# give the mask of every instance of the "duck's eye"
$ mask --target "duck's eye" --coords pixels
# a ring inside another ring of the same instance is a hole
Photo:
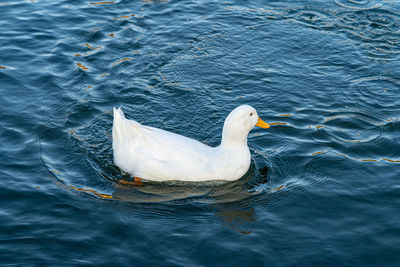
[[[250,113],[250,116],[254,115],[252,114],[254,113]]]

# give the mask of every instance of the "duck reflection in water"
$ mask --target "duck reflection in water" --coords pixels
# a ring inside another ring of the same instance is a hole
[[[186,204],[203,207],[211,209],[215,216],[219,218],[224,226],[228,227],[243,234],[251,234],[251,224],[256,222],[256,213],[252,203],[253,196],[261,194],[252,188],[260,183],[267,183],[267,167],[261,168],[259,174],[255,176],[255,168],[252,166],[246,175],[240,179],[232,182],[219,181],[215,181],[200,183],[177,182],[156,182],[146,181],[138,183],[137,181],[129,179],[120,179],[116,184],[112,197],[114,200],[118,200],[140,204],[149,203],[157,204],[162,203],[170,203],[175,205]]]

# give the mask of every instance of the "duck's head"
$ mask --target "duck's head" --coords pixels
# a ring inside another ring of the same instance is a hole
[[[247,143],[247,137],[250,130],[257,126],[263,128],[268,128],[271,126],[262,120],[258,115],[256,109],[248,105],[241,105],[233,110],[228,116],[225,120],[223,129],[222,140],[222,144],[238,144]]]

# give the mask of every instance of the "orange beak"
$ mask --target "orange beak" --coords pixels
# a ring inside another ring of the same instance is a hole
[[[270,128],[270,125],[262,120],[261,118],[258,118],[257,124],[254,126],[257,126],[263,128]]]

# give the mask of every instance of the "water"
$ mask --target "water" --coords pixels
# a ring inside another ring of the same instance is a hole
[[[0,3],[0,141],[0,204],[0,265],[85,265],[270,266],[393,266],[400,261],[399,205],[400,201],[400,121],[400,2],[364,0],[230,1],[81,1],[12,0]],[[248,143],[254,157],[249,171],[240,181],[224,184],[165,184],[149,183],[142,187],[124,185],[119,181],[129,179],[112,163],[111,132],[113,106],[122,106],[128,118],[194,138],[210,145],[218,145],[224,119],[231,110],[241,104],[249,104],[255,107],[262,118],[273,125],[269,130],[255,129],[250,134]]]

